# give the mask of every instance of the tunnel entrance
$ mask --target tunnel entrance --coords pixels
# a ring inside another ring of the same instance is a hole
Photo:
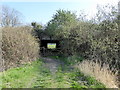
[[[50,56],[48,55],[52,56],[50,55],[55,55],[59,53],[60,51],[60,40],[41,40],[40,43],[40,49],[41,55],[46,56]]]

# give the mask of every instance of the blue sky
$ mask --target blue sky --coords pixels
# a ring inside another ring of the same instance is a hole
[[[36,22],[45,24],[46,23],[52,18],[53,14],[55,14],[56,10],[61,9],[70,10],[76,12],[77,16],[78,14],[79,16],[80,10],[84,10],[85,12],[86,13],[87,13],[89,17],[93,16],[96,12],[96,8],[95,10],[97,4],[100,4],[98,3],[94,0],[82,0],[79,2],[4,2],[1,4],[6,5],[17,10],[22,13],[23,17],[24,17],[23,21],[25,22],[23,23],[31,23],[32,21],[36,21]]]

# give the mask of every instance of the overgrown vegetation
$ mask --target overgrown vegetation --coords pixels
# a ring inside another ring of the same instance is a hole
[[[73,66],[73,67],[78,69],[78,71],[79,69],[81,73],[84,73],[84,75],[88,75],[95,78],[97,80],[102,83],[108,88],[117,88],[119,84],[119,80],[118,82],[119,78],[116,76],[118,75],[118,71],[115,69],[113,70],[116,70],[114,74],[110,69],[109,65],[104,63],[105,64],[101,64],[100,65],[101,61],[98,62],[98,60],[85,60],[84,58],[77,56],[66,57],[60,56],[50,56],[51,58],[58,59],[64,62],[66,62],[64,63],[68,66]]]
[[[4,27],[2,30],[2,50],[4,62],[4,67],[3,67],[5,70],[12,67],[21,66],[19,65],[23,64],[27,62],[30,62],[36,60],[38,57],[39,59],[39,45],[37,41],[37,39],[36,39],[32,36],[30,32],[31,28],[25,27]]]
[[[101,68],[104,68],[104,66],[108,66],[112,73],[116,76],[118,82],[118,80],[120,71],[120,67],[119,46],[120,34],[119,36],[120,31],[118,27],[119,19],[118,8],[114,6],[107,5],[105,6],[98,6],[98,12],[95,17],[91,20],[87,20],[85,16],[79,18],[78,19],[74,12],[73,14],[71,11],[62,10],[58,10],[53,16],[52,20],[49,21],[45,31],[49,36],[51,40],[51,38],[61,40],[61,54],[65,53],[64,54],[63,56],[70,56],[79,55],[89,60],[93,60],[94,63],[96,59]],[[72,59],[74,60],[73,62],[76,60]]]
[[[79,17],[74,13],[68,10],[57,10],[52,19],[48,22],[46,26],[43,26],[35,22],[30,23],[34,28],[28,27],[16,26],[20,23],[18,17],[15,18],[19,21],[15,23],[9,16],[9,13],[6,7],[3,14],[1,26],[2,26],[2,51],[4,62],[4,70],[8,70],[0,74],[3,79],[3,83],[2,87],[6,88],[8,87],[21,88],[25,87],[36,88],[49,88],[47,87],[54,88],[52,87],[59,88],[67,87],[74,88],[105,88],[103,87],[111,88],[115,88],[120,87],[119,83],[120,73],[120,54],[119,56],[120,50],[120,32],[119,28],[120,16],[118,13],[118,8],[114,6],[105,5],[107,6],[98,6],[98,12],[95,17],[88,21],[84,14]],[[66,65],[59,68],[54,77],[49,70],[43,66],[41,61],[31,62],[39,58],[39,50],[38,38],[40,41],[43,37],[52,40],[60,40],[60,46],[59,56],[53,56],[52,58],[60,59],[60,60],[64,61]],[[67,68],[69,66],[74,66],[78,68],[71,71]],[[33,64],[28,64],[21,67],[18,67],[26,63],[31,63]],[[17,68],[9,69],[9,68],[17,66]],[[16,14],[12,14],[13,18]],[[8,13],[5,17],[4,15]],[[29,80],[31,82],[28,84]],[[94,80],[97,79],[98,81]],[[101,83],[97,82],[100,81]]]

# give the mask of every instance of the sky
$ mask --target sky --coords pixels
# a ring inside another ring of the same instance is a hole
[[[113,5],[117,5],[118,0],[25,0],[27,1],[23,0],[4,0],[4,2],[2,2],[2,5],[5,5],[15,9],[22,13],[23,17],[23,22],[26,23],[36,22],[40,23],[45,24],[50,20],[52,19],[53,14],[55,14],[57,9],[58,10],[60,9],[69,10],[74,12],[78,15],[76,16],[79,16],[81,10],[85,12],[83,13],[86,13],[88,18],[90,18],[94,16],[97,11],[96,8],[97,4],[104,5],[108,4],[108,3]]]

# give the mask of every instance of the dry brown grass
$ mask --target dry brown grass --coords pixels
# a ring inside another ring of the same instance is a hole
[[[104,84],[104,86],[105,84],[107,88],[117,88],[118,86],[117,76],[117,72],[116,70],[116,74],[113,74],[109,68],[109,66],[105,64],[101,67],[99,63],[92,61],[88,60],[90,61],[86,60],[82,62],[79,64],[74,66],[77,67],[79,70],[80,68],[80,71],[87,75],[89,75],[95,77],[96,79],[97,80]]]
[[[2,29],[2,50],[4,61],[4,68],[7,69],[9,68],[18,66],[27,62],[30,62],[37,59],[39,56],[39,45],[36,39],[32,36],[30,32],[31,30],[31,28],[25,27],[6,27]]]

